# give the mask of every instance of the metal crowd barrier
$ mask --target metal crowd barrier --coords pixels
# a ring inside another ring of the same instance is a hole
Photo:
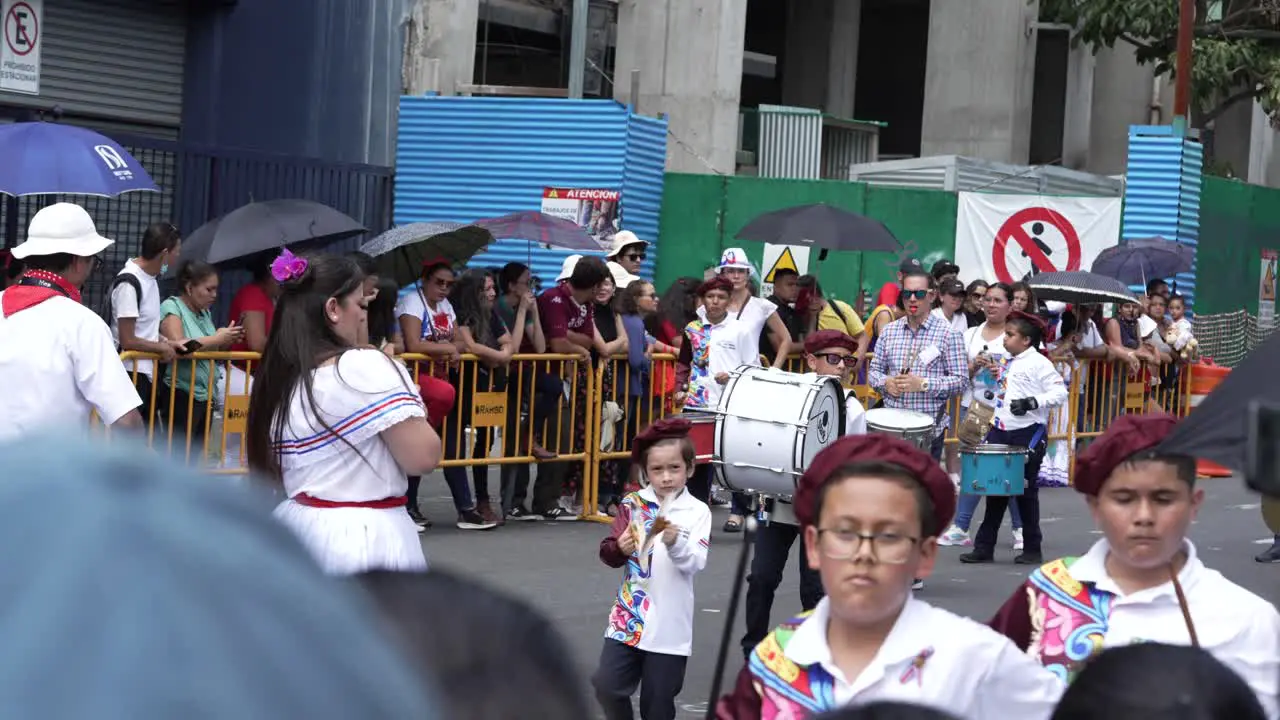
[[[621,497],[636,471],[629,463],[633,436],[653,421],[680,411],[674,404],[675,356],[653,354],[645,383],[639,384],[625,356],[590,365],[578,355],[515,355],[507,367],[487,367],[477,356],[465,355],[450,365],[423,355],[405,354],[400,357],[415,378],[426,373],[447,381],[458,391],[452,412],[441,422],[432,417],[446,449],[441,467],[538,464],[543,472],[581,471],[579,485],[584,519],[606,522],[610,519],[600,512],[601,490]],[[261,359],[257,353],[199,352],[173,362],[173,373],[152,354],[124,352],[121,360],[151,359],[157,361],[156,379],[142,399],[148,444],[215,473],[246,474],[245,441],[253,364]],[[1121,413],[1160,410],[1183,416],[1190,410],[1190,368],[1184,366],[1163,384],[1153,385],[1147,375],[1133,376],[1125,364],[1084,360],[1057,364],[1068,378],[1068,404],[1051,412],[1049,442],[1067,442],[1072,472],[1077,448],[1097,436]],[[955,446],[957,425],[962,415],[959,396],[953,399],[945,442]],[[868,409],[879,399],[868,386],[849,386]],[[783,367],[792,372],[808,372],[802,356],[791,356]],[[551,460],[535,457],[535,443],[556,454]],[[539,424],[536,411],[540,401],[551,409]],[[134,368],[130,374],[137,385],[142,374]]]

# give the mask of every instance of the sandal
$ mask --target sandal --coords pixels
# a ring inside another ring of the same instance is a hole
[[[737,533],[742,531],[742,521],[733,519],[727,520],[722,529],[725,533]]]

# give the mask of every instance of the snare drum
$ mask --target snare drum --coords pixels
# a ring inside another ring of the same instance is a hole
[[[733,372],[720,400],[715,436],[715,453],[718,459],[720,482],[730,490],[790,498],[794,493],[798,479],[816,455],[845,433],[845,393],[837,378],[790,373],[751,366],[743,366]]]
[[[962,446],[960,450],[962,471],[961,476],[961,492],[965,494],[996,496],[1014,496],[1023,494],[1026,488],[1025,471],[1029,450],[1025,448],[998,444],[983,444],[975,446]]]
[[[926,414],[909,410],[894,408],[876,408],[866,412],[866,423],[868,433],[884,434],[899,438],[926,452],[930,451],[935,435],[933,418]]]
[[[717,417],[715,413],[707,412],[685,411],[679,415],[680,419],[688,420],[692,425],[689,435],[695,450],[695,464],[700,465],[708,464],[713,461],[715,453],[715,430]]]

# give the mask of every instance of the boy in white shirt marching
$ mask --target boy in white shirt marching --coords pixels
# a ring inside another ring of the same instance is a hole
[[[1077,458],[1074,488],[1086,497],[1093,518],[1104,536],[1081,557],[1067,557],[1045,564],[1018,587],[989,623],[1037,661],[1070,682],[1094,654],[1106,648],[1146,642],[1200,646],[1243,678],[1254,691],[1270,719],[1280,718],[1280,614],[1270,602],[1239,586],[1204,565],[1186,534],[1204,499],[1204,491],[1195,487],[1196,460],[1160,447],[1178,422],[1167,414],[1128,414],[1119,417]]]
[[[800,533],[789,501],[773,500],[770,521],[757,528],[745,599],[745,632],[741,642],[745,656],[749,655],[770,630],[770,617],[776,591],[782,580],[790,551]],[[809,334],[804,341],[804,356],[810,371],[805,377],[829,376],[846,383],[858,361],[858,341],[840,330],[821,330]],[[800,598],[803,611],[812,610],[823,596],[821,580],[816,570],[807,565],[802,542],[799,554]],[[845,435],[866,434],[865,410],[854,394],[846,390]]]
[[[881,435],[844,436],[819,454],[799,481],[794,506],[804,533],[807,562],[819,571],[827,595],[813,610],[775,628],[752,652],[730,695],[719,700],[715,716],[720,720],[811,718],[837,707],[887,701],[901,701],[948,711],[965,720],[1046,720],[1065,687],[1059,679],[1021,653],[1010,641],[984,626],[913,598],[912,579],[929,576],[937,559],[937,535],[949,522],[957,504],[953,483],[935,459],[906,442]]]
[[[1062,376],[1048,358],[1039,351],[1046,330],[1044,321],[1036,316],[1014,310],[1007,320],[1004,346],[1010,356],[1000,371],[999,392],[996,401],[995,428],[988,433],[985,442],[1029,449],[1024,470],[1025,490],[1011,499],[1017,504],[1023,525],[1023,552],[1015,557],[1015,563],[1037,565],[1043,562],[1041,550],[1042,535],[1039,520],[1038,475],[1046,451],[1050,410],[1067,402],[1067,391]],[[998,532],[1010,500],[1009,496],[987,495],[984,519],[975,537],[973,551],[960,556],[960,561],[966,563],[985,563],[993,561]]]
[[[711,531],[711,514],[707,505],[690,494],[685,487],[694,470],[695,449],[689,435],[691,423],[681,418],[668,418],[656,422],[634,439],[632,461],[641,468],[646,487],[623,498],[609,536],[600,542],[599,556],[606,565],[626,569],[609,618],[598,668],[592,678],[598,700],[608,720],[629,720],[633,717],[631,696],[640,689],[640,711],[642,720],[674,720],[675,700],[682,688],[687,660],[691,652],[694,610],[693,576],[705,567]]]

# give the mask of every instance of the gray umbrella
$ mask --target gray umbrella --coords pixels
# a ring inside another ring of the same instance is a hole
[[[220,263],[290,246],[296,249],[347,239],[368,231],[353,218],[322,204],[302,199],[283,199],[260,202],[252,202],[202,226],[185,239],[182,249],[183,259]]]
[[[1131,291],[1121,282],[1115,279],[1094,273],[1079,271],[1058,271],[1038,274],[1029,279],[1029,284],[1038,299],[1076,304],[1115,303],[1129,303],[1137,301]]]
[[[1114,278],[1130,285],[1145,285],[1151,280],[1171,277],[1180,273],[1189,272],[1193,267],[1195,252],[1190,246],[1156,237],[1126,241],[1120,245],[1103,250],[1093,262],[1092,272]]]
[[[423,261],[443,257],[451,266],[464,264],[494,240],[490,232],[479,227],[453,222],[419,222],[396,227],[381,234],[363,245],[360,250],[377,259],[380,273],[391,277],[401,286],[413,283],[418,277]]]

